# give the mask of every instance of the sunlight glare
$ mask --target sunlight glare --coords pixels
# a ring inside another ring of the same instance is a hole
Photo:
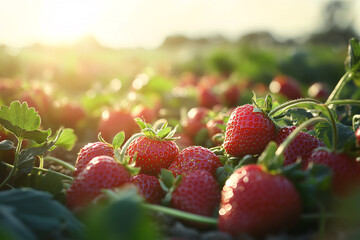
[[[51,43],[70,43],[85,35],[90,34],[91,27],[94,25],[96,20],[101,12],[101,8],[102,6],[101,1],[92,1],[78,0],[77,1],[65,0],[61,1],[55,0],[44,1],[44,6],[42,18],[42,38],[44,42]]]

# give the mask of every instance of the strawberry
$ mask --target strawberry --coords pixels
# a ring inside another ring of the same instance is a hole
[[[329,96],[330,95],[329,86],[325,83],[321,82],[317,82],[315,83],[314,83],[309,87],[308,92],[309,97],[312,98],[322,101],[326,100]]]
[[[200,87],[198,88],[199,96],[199,106],[204,107],[210,109],[214,107],[215,105],[220,104],[220,102],[219,98],[210,88],[206,87]]]
[[[144,120],[145,122],[152,123],[157,119],[157,109],[153,108],[150,108],[146,106],[141,105],[141,106],[136,107],[133,111],[133,117],[136,118],[140,118]]]
[[[161,129],[157,130],[152,129],[152,125],[143,123],[141,119],[136,119],[138,123],[141,128],[144,135],[137,138],[131,142],[127,149],[128,153],[131,162],[135,160],[135,166],[141,168],[140,173],[156,176],[160,173],[161,168],[168,168],[179,153],[179,149],[177,145],[174,140],[173,136],[175,133],[176,129],[172,130],[168,127],[166,122]]]
[[[179,138],[175,140],[175,141],[179,148],[179,150],[182,150],[187,147],[194,145],[194,143],[191,137],[184,133],[179,133],[174,136]]]
[[[292,141],[285,151],[284,154],[284,165],[288,165],[295,162],[299,156],[301,157],[302,165],[305,170],[308,164],[308,160],[313,150],[319,147],[325,147],[325,144],[320,140],[314,136],[308,133],[304,132],[300,132]],[[296,127],[294,126],[287,126],[281,128],[278,132],[275,138],[276,144],[280,145]]]
[[[201,129],[206,128],[206,125],[205,118],[209,112],[209,109],[202,107],[194,107],[196,108],[192,108],[188,111],[187,118],[183,119],[181,124],[183,128],[184,132],[192,138],[196,137],[195,136]]]
[[[246,233],[250,235],[264,235],[270,233],[275,233],[293,226],[299,220],[302,210],[300,197],[294,186],[288,179],[281,175],[274,175],[266,171],[263,166],[253,164],[249,164],[238,169],[230,176],[222,190],[220,207],[219,212],[219,222],[218,226],[220,231],[226,232],[235,235],[242,233]]]
[[[114,151],[113,147],[109,144],[102,142],[92,142],[94,143],[89,143],[82,148],[79,151],[75,165],[75,169],[73,173],[73,177],[77,177],[78,175],[93,158],[99,156],[104,155],[112,157],[114,157]]]
[[[222,101],[226,106],[230,107],[234,107],[238,105],[238,103],[240,96],[240,90],[238,86],[239,85],[233,84],[229,85],[227,85],[225,90],[223,91],[222,96]]]
[[[332,188],[334,193],[338,196],[346,196],[352,193],[355,189],[360,187],[360,162],[344,153],[339,153],[323,148],[314,151],[308,159],[309,163],[311,162],[328,166],[332,170],[333,174],[333,179]]]
[[[182,177],[181,181],[174,191],[173,190],[170,206],[177,209],[187,212],[201,215],[206,216],[211,216],[218,205],[220,200],[220,190],[218,185],[215,179],[208,171],[200,170],[196,170]]]
[[[90,161],[83,170],[78,175],[74,180],[72,184],[67,191],[66,202],[67,206],[72,209],[85,206],[94,199],[101,194],[101,189],[110,189],[118,187],[130,181],[130,174],[127,169],[113,158],[108,156],[97,156]]]
[[[236,108],[231,114],[228,122],[226,128],[224,141],[223,146],[227,153],[233,156],[238,157],[242,157],[246,155],[256,155],[261,153],[265,148],[269,142],[275,138],[276,130],[276,126],[272,120],[268,117],[261,110],[254,106],[249,104],[245,104]]]
[[[65,126],[63,127],[76,128],[78,125],[78,123],[86,118],[86,113],[83,107],[82,106],[75,103],[69,102],[68,102],[64,104],[60,106],[59,106],[58,110],[57,119],[61,125]]]
[[[169,170],[175,176],[187,174],[195,170],[204,170],[210,172],[214,176],[218,167],[223,166],[218,156],[216,155],[208,149],[204,147],[200,146],[191,146],[182,150],[175,158],[174,162],[170,165]]]
[[[360,128],[359,126],[355,132],[356,144],[359,148],[360,146]]]
[[[293,78],[289,76],[283,75],[278,75],[274,77],[269,86],[270,91],[274,93],[280,94],[291,100],[293,99],[297,99],[302,97],[302,94],[300,86],[298,82]]]
[[[123,130],[127,139],[135,133],[139,131],[139,128],[134,119],[132,115],[128,112],[124,110],[119,110],[115,111],[104,111],[99,122],[98,129],[98,130],[106,141],[109,141],[119,132]]]
[[[137,186],[139,194],[148,202],[150,203],[159,204],[164,195],[165,192],[161,188],[159,180],[154,176],[143,174],[139,174],[132,177],[131,176],[130,182]]]

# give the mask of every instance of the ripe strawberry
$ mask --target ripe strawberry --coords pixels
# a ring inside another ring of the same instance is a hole
[[[86,113],[83,107],[82,106],[75,103],[71,103],[69,102],[59,106],[58,110],[57,119],[61,125],[65,126],[63,127],[76,128],[78,125],[78,123],[86,118]]]
[[[225,87],[227,88],[223,91],[222,96],[222,100],[224,104],[228,107],[234,107],[238,105],[238,103],[240,96],[240,90],[237,84],[232,84]]]
[[[222,190],[219,214],[219,230],[235,235],[242,233],[246,233],[252,235],[264,235],[268,233],[275,233],[293,226],[299,220],[302,210],[300,197],[294,186],[288,179],[281,175],[274,175],[265,171],[261,165],[250,164],[237,169],[226,182]]]
[[[360,128],[359,126],[355,132],[356,141],[356,145],[360,147]]]
[[[309,87],[308,92],[309,97],[322,101],[326,100],[330,94],[329,87],[326,83],[321,82],[317,82],[315,83],[314,83]]]
[[[161,168],[168,168],[179,153],[179,149],[177,145],[174,140],[173,136],[176,130],[175,128],[172,132],[165,123],[160,130],[156,131],[150,128],[151,125],[143,123],[140,119],[136,119],[140,126],[144,135],[139,137],[132,141],[127,149],[129,158],[131,162],[135,160],[135,166],[141,168],[139,173],[144,173],[149,175],[158,176],[160,172]],[[164,130],[168,129],[168,131]]]
[[[301,89],[299,83],[294,79],[288,76],[284,75],[276,75],[272,81],[269,86],[270,91],[274,93],[280,94],[286,97],[291,100],[293,99],[297,99],[302,97]]]
[[[188,174],[193,171],[198,170],[204,170],[210,172],[214,176],[218,167],[223,166],[218,156],[216,155],[208,149],[201,146],[191,146],[182,150],[175,158],[175,159],[168,169],[175,176]]]
[[[157,118],[157,109],[153,108],[151,108],[144,106],[138,106],[138,107],[134,109],[133,113],[133,117],[136,118],[140,118],[144,120],[146,121],[144,122],[153,123]]]
[[[82,148],[79,151],[75,165],[75,169],[73,173],[73,177],[77,177],[78,175],[93,158],[99,156],[104,155],[112,157],[114,157],[114,150],[112,146],[103,142],[92,142],[94,143],[89,143]]]
[[[139,131],[139,128],[134,119],[132,115],[128,112],[124,110],[120,110],[116,111],[106,111],[102,114],[98,127],[98,131],[101,132],[102,136],[106,141],[109,141],[119,132],[123,130],[127,139],[135,133]]]
[[[199,95],[199,106],[204,107],[210,109],[214,107],[215,105],[220,104],[220,101],[218,97],[211,89],[207,87],[208,88],[203,87],[199,87],[198,89]]]
[[[206,128],[205,118],[209,112],[209,109],[202,107],[197,107],[190,109],[188,113],[186,118],[184,119],[183,120],[181,124],[185,133],[191,137],[193,138],[201,129]]]
[[[195,145],[194,144],[194,143],[191,137],[184,133],[179,133],[174,136],[179,138],[175,140],[175,141],[178,146],[180,151],[187,147]]]
[[[305,132],[300,132],[292,141],[285,151],[284,154],[284,165],[288,165],[295,162],[299,156],[301,158],[301,162],[304,169],[308,166],[308,160],[313,150],[319,147],[325,147],[325,144],[320,140],[314,136],[309,134]],[[296,127],[294,126],[288,126],[280,129],[277,134],[275,138],[276,144],[280,145]]]
[[[83,171],[81,171],[75,179],[70,187],[67,191],[66,201],[68,207],[72,209],[78,207],[85,206],[91,201],[101,194],[101,189],[109,189],[118,187],[130,181],[130,174],[126,168],[122,165],[114,160],[114,158],[107,156],[99,156],[92,159],[86,166]]]
[[[360,162],[344,153],[339,153],[331,151],[327,149],[321,148],[322,149],[315,150],[308,159],[309,163],[311,162],[319,164],[325,165],[331,168],[333,172],[333,181],[332,188],[334,193],[339,196],[346,196],[353,192],[353,190],[360,187]]]
[[[161,187],[159,180],[154,176],[143,174],[139,174],[132,177],[131,176],[130,182],[136,185],[138,189],[139,194],[148,202],[150,203],[159,204],[165,193]]]
[[[218,185],[215,179],[208,171],[200,170],[195,170],[187,175],[183,176],[180,183],[173,192],[170,204],[172,207],[183,211],[201,215],[206,216],[211,216],[218,205],[220,200],[220,190]]]
[[[272,120],[268,117],[262,112],[255,109],[253,105],[246,104],[236,108],[232,113],[226,127],[225,136],[223,146],[227,153],[236,157],[242,157],[249,154],[252,155],[260,154],[265,148],[269,142],[275,138],[276,131],[276,127]]]

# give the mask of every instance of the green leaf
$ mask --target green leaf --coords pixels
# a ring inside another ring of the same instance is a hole
[[[126,132],[122,131],[118,133],[117,133],[113,139],[113,140],[112,144],[114,149],[116,150],[119,149],[124,142],[125,138],[125,133]]]
[[[0,150],[8,150],[15,149],[14,143],[12,141],[8,140],[4,140],[0,142]]]
[[[279,156],[278,158],[275,158],[275,153],[278,147],[276,143],[273,141],[271,141],[263,152],[259,157],[258,162],[261,164],[265,166],[270,170],[277,170],[281,167],[283,166],[283,156]]]
[[[338,136],[337,150],[342,150],[349,144],[353,144],[350,142],[353,142],[355,137],[352,127],[345,125],[341,123],[336,123],[337,130]],[[333,147],[332,129],[331,125],[327,122],[323,122],[317,124],[314,129],[317,137],[324,142],[327,146],[330,150],[332,145]]]
[[[36,156],[41,155],[43,154],[54,146],[55,142],[51,140],[51,142],[46,143],[41,146],[37,147],[30,147],[26,149],[22,149],[19,156],[19,163],[18,167],[19,169],[19,173],[30,173],[34,165],[34,161]]]
[[[163,128],[160,130],[159,131],[157,134],[159,138],[160,137],[162,139],[164,138],[171,132],[172,128],[170,127],[165,127],[167,128]]]
[[[175,180],[174,176],[169,170],[165,169],[161,169],[161,173],[159,178],[160,182],[160,183],[162,187],[165,191],[169,191],[172,187],[174,184],[174,180]]]
[[[360,41],[354,38],[353,37],[350,41],[348,48],[348,54],[345,63],[345,65],[348,71],[350,70],[355,71],[360,71]]]
[[[38,130],[25,132],[23,138],[26,139],[32,140],[40,144],[46,141],[51,134],[52,133],[51,129],[46,129],[48,130]]]
[[[112,240],[119,239],[141,239],[152,240],[161,239],[159,232],[158,225],[142,207],[141,203],[138,196],[135,191],[129,190],[123,190],[110,195],[118,194],[110,199],[113,199],[107,204],[99,204],[91,206],[83,215],[81,219],[85,223],[87,236],[86,236],[88,240],[108,239]],[[104,193],[109,195],[109,190]]]
[[[71,151],[74,146],[77,140],[77,136],[75,134],[73,129],[69,128],[65,128],[58,132],[56,136],[51,138],[51,140],[55,141],[55,146],[65,148],[65,149]]]
[[[146,128],[147,128],[146,123],[143,122],[141,118],[135,118],[135,120],[139,126],[141,130],[142,128],[142,130]]]
[[[13,101],[9,107],[5,106],[1,106],[0,111],[0,124],[6,129],[11,132],[18,137],[23,138],[27,132],[31,132],[36,130],[40,127],[41,121],[40,117],[34,108],[29,108],[26,102],[21,103],[18,101]]]
[[[27,237],[19,239],[64,239],[69,237],[72,239],[84,239],[84,227],[68,209],[57,201],[53,199],[51,195],[42,191],[27,189],[13,189],[0,192],[0,215],[6,212],[6,216],[5,221],[0,220],[0,228],[6,226],[11,231],[15,231],[17,235]],[[1,216],[0,219],[4,219]]]

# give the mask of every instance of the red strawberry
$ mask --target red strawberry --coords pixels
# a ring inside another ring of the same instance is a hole
[[[209,172],[214,176],[218,167],[223,166],[218,156],[216,155],[208,149],[201,146],[191,146],[184,149],[176,156],[174,161],[168,169],[175,176],[187,174],[195,170],[205,170]]]
[[[239,85],[233,84],[229,85],[228,85],[222,94],[222,98],[225,105],[229,107],[234,107],[238,105],[239,97],[240,99],[240,90],[238,86]]]
[[[315,150],[308,159],[309,163],[311,162],[319,164],[325,165],[331,168],[333,172],[333,183],[332,187],[335,194],[339,196],[346,196],[354,191],[353,190],[360,187],[360,162],[344,153],[339,153],[331,151],[330,150],[321,148],[322,149]]]
[[[156,131],[148,127],[152,125],[143,123],[139,118],[137,120],[140,126],[144,135],[139,137],[132,141],[127,149],[130,161],[135,161],[135,166],[141,168],[139,173],[144,173],[149,175],[158,176],[160,172],[161,168],[168,168],[179,153],[179,149],[173,138],[175,131],[168,132],[164,135],[161,135],[163,129],[167,128],[167,124],[164,124],[162,129]]]
[[[98,128],[98,131],[101,132],[103,138],[107,141],[111,141],[114,136],[120,131],[124,131],[126,138],[128,138],[134,134],[135,133],[139,131],[139,128],[134,119],[132,115],[128,112],[124,110],[120,110],[116,111],[107,111],[103,112],[103,113],[100,120]]]
[[[194,144],[194,143],[191,137],[186,134],[182,133],[174,134],[176,135],[174,136],[179,138],[174,141],[178,144],[179,150],[182,150],[187,147],[195,145]]]
[[[208,171],[200,170],[195,170],[187,175],[183,176],[180,183],[176,188],[172,194],[171,202],[170,203],[171,207],[184,211],[205,216],[211,216],[218,205],[220,200],[220,190],[218,185],[215,179]]]
[[[99,156],[92,159],[74,180],[71,186],[67,191],[67,206],[72,209],[77,207],[86,206],[88,203],[101,194],[101,189],[110,189],[118,187],[130,181],[130,174],[126,168],[122,165],[114,160],[114,158],[107,156]]]
[[[269,88],[271,92],[280,94],[286,97],[291,100],[292,99],[297,99],[302,97],[301,89],[299,83],[294,79],[288,76],[284,75],[278,75],[273,79],[269,86]]]
[[[317,83],[314,83],[309,87],[308,92],[309,97],[322,101],[326,100],[330,94],[329,87],[326,83],[319,82],[315,82]]]
[[[272,120],[266,116],[263,112],[259,111],[254,111],[254,106],[252,105],[246,104],[236,108],[232,113],[226,127],[225,136],[223,146],[227,153],[236,157],[242,157],[248,154],[253,155],[260,154],[265,148],[269,142],[275,138],[276,131],[276,127]]]
[[[220,101],[217,95],[209,88],[200,87],[198,90],[199,92],[199,105],[202,107],[208,108],[210,109],[214,107],[215,105],[220,104]]]
[[[359,146],[360,146],[360,128],[359,126],[355,133],[356,141],[356,145]]]
[[[250,164],[237,169],[226,182],[222,191],[219,215],[219,224],[218,226],[221,231],[236,235],[242,233],[246,233],[252,235],[264,235],[268,233],[275,233],[293,226],[299,220],[302,210],[300,197],[294,186],[288,179],[281,175],[274,175],[265,171],[261,165]]]
[[[284,165],[288,165],[295,162],[299,156],[301,159],[303,168],[306,168],[308,164],[308,160],[313,150],[319,147],[325,147],[325,144],[320,140],[314,136],[308,133],[304,132],[300,132],[292,141],[285,151],[284,154]],[[278,145],[280,145],[296,127],[294,126],[288,126],[280,129],[277,134],[275,140]]]
[[[145,122],[151,123],[155,121],[157,118],[157,109],[153,108],[151,108],[144,106],[138,106],[138,107],[134,109],[133,113],[133,117],[136,118],[140,118],[144,120],[145,120]]]
[[[112,157],[114,157],[114,150],[112,146],[103,142],[96,142],[92,143],[89,143],[86,145],[79,151],[75,165],[75,169],[73,173],[73,177],[77,177],[77,176],[93,158],[99,156],[104,155]]]
[[[209,111],[209,109],[202,107],[197,107],[190,109],[188,113],[186,118],[182,121],[182,125],[184,132],[188,135],[193,138],[201,129],[206,127],[205,118],[207,115]]]
[[[132,177],[131,176],[130,182],[136,185],[138,189],[139,193],[146,201],[150,203],[159,204],[165,193],[162,189],[159,180],[154,176],[143,174],[139,174]]]
[[[76,128],[81,120],[84,120],[86,117],[86,113],[83,107],[75,103],[71,103],[69,102],[59,106],[58,110],[57,119],[61,125],[71,128]]]

